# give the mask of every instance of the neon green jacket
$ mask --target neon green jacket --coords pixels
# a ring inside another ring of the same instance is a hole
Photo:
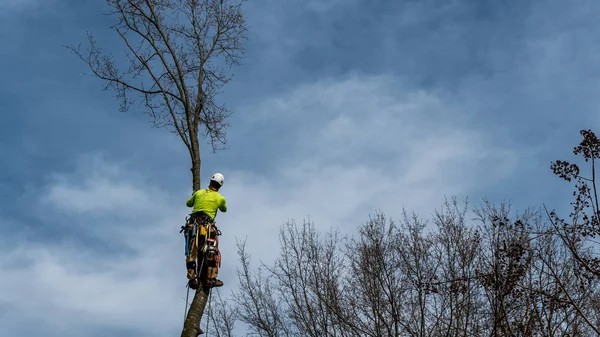
[[[211,219],[211,221],[215,219],[217,211],[226,212],[227,208],[226,201],[224,197],[216,191],[214,191],[208,188],[204,188],[193,193],[191,197],[187,200],[186,204],[189,208],[193,206],[192,214],[196,212],[201,211],[205,212]]]

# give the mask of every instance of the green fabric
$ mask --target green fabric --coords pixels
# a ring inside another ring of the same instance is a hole
[[[213,221],[216,216],[217,210],[221,210],[223,212],[227,212],[227,207],[225,198],[220,194],[216,191],[207,188],[205,189],[199,190],[192,194],[192,196],[187,200],[186,204],[189,208],[193,206],[192,214],[196,212],[201,211],[205,212]]]

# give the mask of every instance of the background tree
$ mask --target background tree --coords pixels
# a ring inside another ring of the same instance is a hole
[[[285,331],[285,323],[281,311],[281,298],[277,298],[270,280],[268,276],[264,274],[260,266],[255,274],[251,269],[250,256],[246,251],[246,241],[238,242],[238,254],[242,268],[237,270],[237,274],[241,290],[234,296],[237,306],[238,318],[243,322],[247,324],[255,335],[272,337],[287,336],[283,331]]]
[[[595,336],[595,324],[600,316],[598,283],[581,283],[586,280],[568,249],[551,231],[552,225],[544,221],[541,210],[529,209],[519,214],[513,214],[508,204],[493,205],[487,201],[471,213],[454,200],[436,212],[431,222],[405,213],[398,224],[380,212],[358,227],[357,235],[340,238],[335,230],[321,234],[312,223],[284,223],[280,232],[281,249],[277,258],[269,266],[261,262],[257,272],[253,272],[244,244],[239,247],[241,267],[238,273],[241,286],[233,296],[239,305],[237,319],[249,327],[249,335],[266,336],[441,336]]]
[[[207,328],[206,335],[213,335],[217,337],[233,337],[236,319],[238,312],[233,304],[222,297],[220,287],[210,294],[212,298],[212,309],[209,304],[207,315],[208,319],[206,324]]]
[[[486,304],[482,299],[482,292],[479,287],[478,274],[478,265],[481,248],[481,240],[479,230],[467,222],[468,211],[467,204],[461,207],[455,198],[451,202],[446,201],[442,209],[435,212],[433,222],[436,228],[435,235],[434,257],[438,262],[435,281],[431,285],[431,289],[435,292],[437,299],[436,311],[440,321],[432,335],[439,336],[480,336],[485,335],[481,321],[478,316]]]
[[[556,211],[549,212],[548,216],[553,226],[554,232],[568,250],[575,266],[574,280],[578,281],[578,287],[573,289],[560,277],[561,270],[555,268],[550,269],[556,276],[557,283],[564,292],[566,296],[565,300],[575,309],[583,320],[596,334],[600,334],[600,318],[597,310],[599,303],[598,285],[600,281],[600,253],[598,239],[600,235],[600,200],[598,196],[598,184],[596,172],[596,166],[600,158],[600,140],[592,130],[579,131],[583,139],[573,150],[574,154],[581,157],[586,164],[587,169],[569,161],[557,160],[551,164],[551,168],[558,177],[574,184],[572,207],[568,220],[560,217]]]
[[[247,29],[240,3],[233,3],[228,0],[105,0],[109,10],[108,15],[116,19],[111,28],[120,38],[125,50],[126,58],[124,62],[101,49],[92,35],[88,33],[89,47],[83,51],[80,45],[67,47],[84,61],[95,76],[106,82],[104,89],[113,89],[120,104],[120,110],[125,111],[139,98],[143,113],[148,114],[155,127],[166,127],[180,137],[190,153],[193,191],[200,189],[200,169],[201,163],[199,139],[201,133],[211,145],[214,152],[226,144],[227,117],[232,113],[224,105],[218,103],[217,96],[221,89],[232,77],[225,70],[227,66],[238,65],[243,55],[242,41],[246,38]],[[201,331],[199,325],[206,303],[208,289],[200,287],[196,292],[188,313],[182,333],[185,337],[196,337]]]
[[[495,207],[489,203],[485,203],[483,207],[475,211],[479,219],[483,224],[481,228],[484,249],[478,255],[479,262],[478,266],[480,275],[479,279],[484,290],[492,320],[490,326],[493,336],[526,336],[531,335],[528,322],[522,322],[529,317],[527,292],[523,291],[522,283],[526,282],[526,276],[532,265],[533,253],[531,246],[529,223],[529,214],[525,213],[515,221],[510,220],[510,207],[504,204],[499,207]]]

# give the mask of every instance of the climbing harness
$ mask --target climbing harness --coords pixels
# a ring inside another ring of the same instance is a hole
[[[189,281],[199,281],[199,274],[203,271],[203,266],[198,267],[198,262],[204,261],[204,258],[199,259],[199,255],[208,255],[211,261],[215,259],[214,249],[218,244],[216,241],[216,235],[213,234],[213,229],[216,229],[215,223],[203,212],[199,212],[186,217],[186,224],[181,227],[180,233],[184,233],[185,243],[185,247],[186,264],[188,271],[188,277]],[[217,230],[217,236],[222,233]],[[215,257],[219,260],[220,256]],[[206,239],[215,239],[209,241]]]

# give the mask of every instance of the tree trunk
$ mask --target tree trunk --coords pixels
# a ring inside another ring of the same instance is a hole
[[[191,154],[190,152],[192,163],[192,167],[191,169],[193,181],[193,192],[197,191],[201,188],[200,179],[200,173],[201,161],[200,156],[199,143],[197,137],[197,132],[191,139]]]
[[[196,337],[201,334],[200,324],[208,298],[210,289],[201,286],[196,291],[185,320],[182,332],[181,337]],[[199,143],[196,131],[191,139],[191,153],[192,167],[191,169],[193,181],[193,192],[198,191],[201,187],[200,180],[201,164]],[[199,258],[198,263],[204,267],[198,271],[200,278],[204,277],[206,266],[200,261],[203,257],[200,253],[198,257]]]
[[[182,331],[181,337],[196,337],[201,334],[200,322],[202,318],[205,307],[207,302],[210,288],[199,287],[196,291],[185,321],[183,330]]]

